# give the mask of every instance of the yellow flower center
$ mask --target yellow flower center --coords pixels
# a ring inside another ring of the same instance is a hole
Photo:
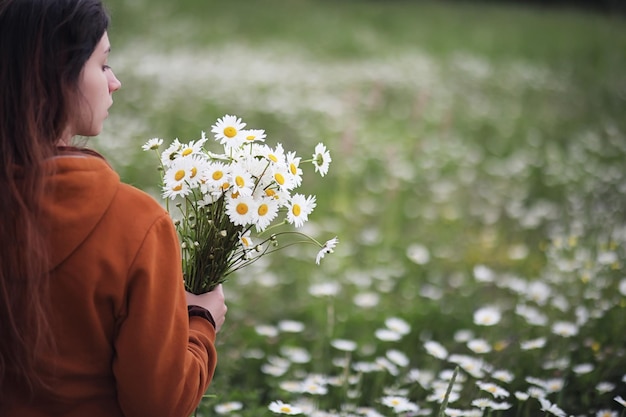
[[[241,240],[244,246],[248,247],[249,245],[250,247],[250,240],[245,237],[242,237]]]
[[[231,138],[235,137],[237,133],[237,131],[234,127],[230,126],[229,126],[225,128],[223,132],[226,137]]]
[[[232,193],[231,197],[234,199],[238,198],[240,195],[240,194],[237,190],[237,192]]]
[[[185,171],[183,170],[179,170],[175,173],[174,177],[176,181],[178,181],[182,180],[185,176]]]
[[[225,191],[229,188],[230,188],[230,184],[228,182],[224,182],[221,186],[221,188],[224,192]]]
[[[212,175],[213,180],[220,180],[223,176],[224,175],[222,171],[215,171]]]
[[[181,152],[182,156],[187,156],[193,152],[193,149],[191,148],[187,148]]]
[[[236,208],[237,213],[241,215],[245,215],[248,211],[248,205],[244,203],[239,203]]]
[[[196,176],[197,172],[197,168],[195,167],[194,166],[191,170],[191,178],[194,178]]]
[[[276,162],[274,163],[278,162],[278,158],[273,154],[269,154],[267,158],[274,162]]]
[[[276,196],[276,192],[274,190],[270,189],[266,189],[265,192],[265,194],[269,197],[274,197]]]
[[[283,185],[284,185],[285,181],[285,180],[284,176],[280,173],[276,173],[274,176],[275,179],[278,184]]]
[[[243,187],[245,184],[245,180],[240,176],[236,176],[235,181],[236,185],[239,187]]]
[[[263,216],[267,214],[269,210],[269,209],[268,205],[263,203],[263,204],[260,205],[258,209],[258,214],[261,216]]]
[[[250,141],[254,141],[256,138],[256,136],[252,135],[250,135],[246,137],[246,140]]]
[[[178,191],[182,190],[182,184],[180,184],[175,186],[171,189],[174,191]]]
[[[290,407],[288,406],[282,406],[280,409],[281,412],[284,413],[290,413],[292,411]]]
[[[297,166],[293,163],[291,163],[290,166],[290,172],[294,175],[296,175],[297,171]]]
[[[301,213],[301,209],[300,205],[296,204],[292,206],[292,213],[296,216],[300,216]]]

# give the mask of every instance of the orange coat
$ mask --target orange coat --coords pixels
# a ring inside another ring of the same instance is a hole
[[[212,378],[216,364],[215,329],[206,318],[188,316],[183,283],[178,239],[170,216],[151,196],[120,181],[118,176],[103,159],[87,153],[74,152],[56,157],[47,162],[55,173],[47,177],[47,192],[43,204],[44,213],[42,226],[49,236],[51,254],[50,283],[53,308],[49,317],[56,339],[56,348],[41,360],[41,370],[53,388],[53,393],[27,401],[26,394],[15,388],[4,397],[12,402],[0,414],[4,417],[22,416],[107,417],[187,417],[194,411]]]

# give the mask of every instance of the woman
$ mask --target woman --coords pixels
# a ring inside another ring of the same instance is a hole
[[[216,363],[215,338],[227,314],[221,287],[199,297],[184,292],[177,235],[168,215],[155,200],[142,192],[122,183],[103,158],[91,151],[70,146],[73,136],[98,136],[112,102],[112,94],[122,86],[106,63],[111,49],[107,33],[108,18],[99,0],[0,0],[0,284],[0,416],[187,416],[195,409],[212,378]]]

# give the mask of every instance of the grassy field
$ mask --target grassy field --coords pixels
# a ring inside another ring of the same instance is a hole
[[[224,285],[230,312],[219,338],[220,361],[215,379],[197,415],[271,416],[271,402],[284,401],[284,413],[297,408],[307,416],[413,416],[417,415],[516,416],[558,415],[625,416],[626,381],[626,21],[616,17],[466,2],[277,0],[220,2],[214,1],[110,0],[112,55],[110,61],[124,86],[117,94],[105,132],[91,144],[106,155],[125,180],[159,197],[155,160],[140,147],[149,138],[195,140],[224,114],[237,114],[252,127],[266,129],[268,142],[309,157],[318,141],[329,147],[333,159],[328,176],[322,178],[305,169],[304,193],[316,195],[318,204],[305,230],[322,241],[338,235],[340,245],[317,266],[313,247],[305,245],[285,249],[241,271]],[[441,404],[450,386],[447,407]]]

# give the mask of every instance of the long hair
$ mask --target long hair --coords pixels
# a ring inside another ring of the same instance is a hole
[[[0,295],[0,404],[8,379],[24,385],[33,393],[46,388],[44,381],[36,370],[37,357],[54,343],[47,321],[48,283],[48,244],[42,236],[38,205],[44,191],[44,161],[55,155],[57,145],[65,133],[73,113],[77,111],[80,78],[82,69],[108,27],[109,18],[99,0],[0,0]]]

